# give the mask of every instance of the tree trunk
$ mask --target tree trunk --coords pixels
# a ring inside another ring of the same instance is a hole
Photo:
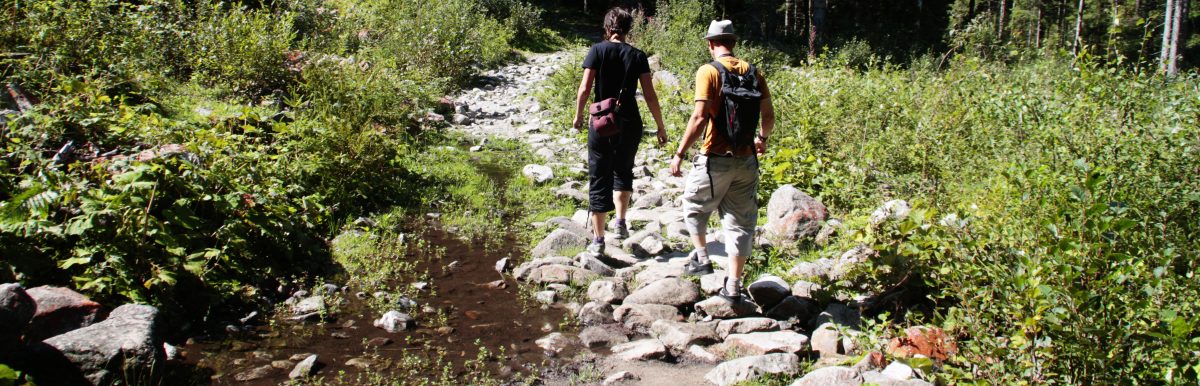
[[[1181,31],[1182,25],[1181,21],[1185,16],[1184,10],[1188,0],[1173,0],[1174,9],[1171,21],[1172,25],[1168,61],[1166,71],[1167,74],[1173,76],[1178,73],[1179,51],[1180,43],[1182,35]]]
[[[820,43],[822,43],[826,13],[827,0],[809,0],[809,25],[808,48],[808,57],[815,60]]]
[[[1041,48],[1042,30],[1042,26],[1043,12],[1042,5],[1039,3],[1037,7],[1037,14],[1035,30],[1035,35],[1034,44],[1035,48],[1039,49]]]
[[[998,40],[1003,41],[1004,37],[1004,33],[1006,20],[1007,0],[1000,0],[1000,4],[999,11],[997,27],[997,36]]]
[[[1082,45],[1082,37],[1081,32],[1083,24],[1083,13],[1085,4],[1085,0],[1079,0],[1076,20],[1075,35],[1072,47],[1073,56],[1078,56]]]
[[[1173,55],[1172,51],[1175,33],[1174,32],[1175,25],[1174,21],[1175,11],[1175,2],[1180,0],[1166,0],[1163,25],[1163,37],[1160,56],[1160,71],[1169,75],[1173,75],[1169,69],[1173,63]]]

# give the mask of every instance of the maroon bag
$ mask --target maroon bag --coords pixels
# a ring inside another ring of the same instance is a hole
[[[625,92],[625,83],[630,69],[626,68],[626,72],[623,77],[621,84],[621,88],[616,98],[607,98],[591,104],[589,108],[590,118],[590,126],[596,133],[599,137],[608,137],[619,134],[621,131],[618,121],[617,114],[620,107],[620,100]]]
[[[619,104],[618,98],[607,98],[590,105],[589,112],[591,116],[590,121],[590,126],[596,133],[599,137],[609,137],[620,133],[620,128],[618,124],[616,114]]]

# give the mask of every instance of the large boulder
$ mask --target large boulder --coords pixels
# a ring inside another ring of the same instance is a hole
[[[740,318],[757,313],[757,307],[755,304],[744,297],[739,297],[731,299],[721,296],[714,296],[695,304],[695,309],[697,313],[703,316],[710,316],[716,319],[727,319]]]
[[[610,304],[602,302],[593,301],[586,303],[580,307],[577,318],[582,325],[589,326],[613,323],[613,308]]]
[[[592,348],[610,346],[629,342],[628,336],[623,328],[614,324],[607,324],[605,325],[590,326],[583,329],[579,334],[579,338],[585,347]]]
[[[705,379],[714,384],[724,386],[758,378],[770,374],[779,374],[790,375],[799,372],[799,361],[796,355],[781,353],[740,358],[722,363],[707,373]]]
[[[701,298],[700,291],[696,284],[679,278],[664,278],[649,284],[635,291],[624,299],[624,304],[661,304],[679,307],[692,305]]]
[[[819,294],[823,291],[823,286],[806,280],[798,280],[791,288],[792,295],[803,299],[815,300]]]
[[[530,277],[536,269],[549,265],[571,265],[575,262],[568,257],[558,256],[552,256],[550,257],[536,258],[521,264],[513,270],[513,275],[517,280],[528,281]]]
[[[700,288],[705,295],[710,296],[718,294],[719,290],[724,286],[727,275],[725,271],[719,270],[713,273],[704,275],[700,277]]]
[[[809,373],[792,383],[791,386],[857,386],[863,384],[864,380],[862,376],[858,371],[848,367],[838,366],[832,366],[818,369]]]
[[[599,277],[596,273],[585,269],[573,266],[558,264],[552,264],[541,266],[530,270],[526,279],[528,282],[544,284],[552,284],[559,283],[563,284],[578,283],[585,283]]]
[[[615,275],[615,269],[607,263],[591,253],[583,252],[576,256],[576,265],[579,267],[592,272],[600,276],[609,277]]]
[[[68,288],[48,286],[39,286],[26,291],[36,304],[36,310],[25,336],[25,341],[38,341],[97,323],[105,317],[103,306]]]
[[[808,350],[809,337],[790,330],[781,330],[783,331],[758,332],[743,334],[730,334],[725,339],[725,343],[736,348],[741,352],[754,355],[759,355],[771,353],[798,353]]]
[[[565,229],[555,229],[532,249],[531,256],[535,259],[557,254],[561,255],[563,251],[571,249],[581,249],[586,247],[589,241],[586,236],[580,235]]]
[[[846,353],[845,347],[842,343],[843,337],[837,326],[833,323],[823,323],[813,330],[811,337],[811,342],[812,350],[818,353],[823,357],[833,356]]]
[[[34,315],[37,306],[20,284],[10,283],[0,285],[0,360],[15,352],[19,345],[22,333]]]
[[[748,318],[722,320],[717,324],[716,333],[721,339],[725,339],[728,335],[735,334],[743,334],[756,332],[775,331],[779,330],[778,323],[773,319],[761,317],[752,317]]]
[[[163,333],[157,308],[145,305],[124,305],[115,309],[106,320],[47,339],[43,342],[60,352],[63,356],[79,369],[91,384],[109,384],[119,381],[130,383],[148,382],[149,378],[159,373],[156,369],[164,362],[163,343]]]
[[[615,309],[613,315],[615,320],[620,323],[628,329],[641,332],[646,332],[655,321],[660,320],[681,321],[684,319],[676,307],[658,304],[625,304]]]
[[[592,282],[589,286],[587,294],[589,299],[593,301],[611,304],[620,303],[628,296],[628,291],[623,281],[615,280],[597,280]]]
[[[764,275],[748,286],[747,291],[751,297],[763,310],[767,310],[778,304],[785,298],[790,295],[790,291],[788,283],[781,278],[770,275]]]
[[[695,344],[706,345],[719,341],[713,323],[695,323],[679,322],[664,320],[657,320],[651,326],[651,336],[656,338],[669,348],[676,352],[683,352],[689,346]]]
[[[665,345],[656,339],[644,339],[618,345],[611,348],[613,355],[620,359],[628,361],[639,361],[661,359],[667,357],[669,353]]]
[[[822,203],[791,185],[783,185],[773,193],[768,203],[767,213],[768,219],[765,229],[768,237],[786,242],[794,242],[800,239],[815,236],[821,228],[821,223],[828,218],[828,210]]]

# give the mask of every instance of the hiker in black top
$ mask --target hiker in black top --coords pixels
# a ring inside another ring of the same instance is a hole
[[[615,209],[617,213],[613,228],[618,238],[628,237],[625,215],[633,189],[633,173],[634,159],[643,131],[643,125],[636,102],[635,93],[639,82],[643,90],[644,98],[657,126],[657,136],[660,147],[668,141],[652,79],[646,53],[624,42],[634,19],[629,11],[614,7],[604,16],[605,40],[592,46],[583,62],[584,74],[577,95],[576,112],[573,127],[583,129],[586,117],[584,113],[595,83],[594,103],[609,98],[619,98],[617,119],[620,134],[604,137],[589,129],[588,139],[591,224],[595,238],[588,248],[592,253],[603,254],[606,214]]]

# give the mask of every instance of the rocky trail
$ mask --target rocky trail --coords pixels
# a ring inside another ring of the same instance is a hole
[[[856,348],[861,313],[874,300],[865,297],[822,303],[821,284],[803,280],[792,283],[768,274],[747,283],[750,296],[733,300],[715,295],[726,275],[723,270],[697,278],[683,277],[688,245],[681,206],[684,179],[670,175],[664,151],[644,144],[636,157],[634,199],[627,217],[631,224],[630,237],[622,241],[609,237],[605,255],[596,256],[582,251],[589,239],[586,210],[579,209],[572,218],[552,218],[536,225],[553,229],[510,274],[518,281],[537,288],[536,298],[548,308],[564,308],[578,318],[580,331],[554,331],[536,341],[549,357],[576,352],[574,370],[545,381],[554,385],[584,382],[659,385],[700,384],[727,385],[773,373],[795,381],[792,385],[854,385],[868,382],[883,385],[927,385],[912,368],[898,361],[885,365],[879,348]],[[524,166],[522,174],[582,208],[586,208],[586,147],[570,129],[550,126],[551,116],[532,96],[537,84],[569,61],[570,53],[533,55],[528,61],[488,73],[491,84],[455,96],[455,128],[476,138],[481,150],[491,138],[515,138],[529,145],[546,162]],[[827,240],[838,231],[839,222],[829,219],[822,203],[787,185],[772,195],[768,208],[768,223],[760,229],[759,246],[811,237]],[[849,268],[874,252],[864,247],[851,249],[838,258],[801,263],[791,271],[795,276],[835,281]],[[939,331],[910,329],[910,339],[892,345],[904,350],[917,340],[923,343],[908,355],[936,356],[946,344]],[[879,222],[905,218],[909,207],[901,200],[882,206],[875,216]],[[708,237],[710,256],[723,269],[728,259],[716,228]],[[818,369],[805,374],[800,371],[813,359]],[[571,299],[570,293],[586,292],[584,299]],[[554,176],[554,170],[567,170],[571,176]]]

